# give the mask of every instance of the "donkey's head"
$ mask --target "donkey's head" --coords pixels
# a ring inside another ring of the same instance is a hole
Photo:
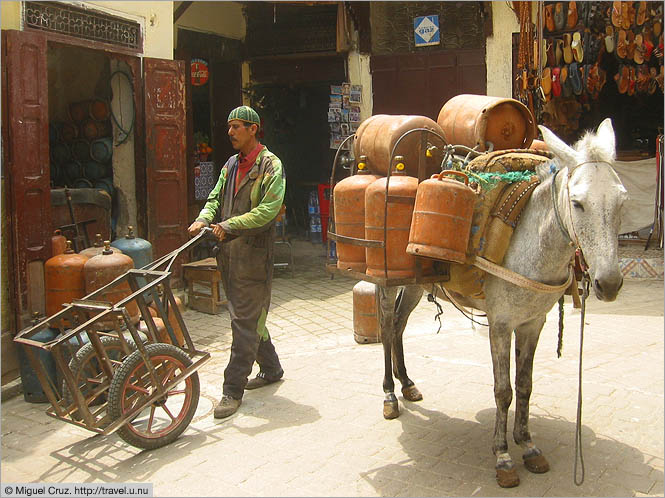
[[[589,272],[595,293],[598,298],[605,301],[614,301],[624,281],[618,263],[618,234],[620,223],[620,211],[627,194],[626,190],[612,167],[615,157],[615,136],[609,117],[600,124],[596,133],[588,132],[571,148],[545,127],[539,126],[545,142],[554,154],[563,178],[557,183],[564,192],[558,196],[558,207],[562,223],[572,242],[580,247],[589,266]]]

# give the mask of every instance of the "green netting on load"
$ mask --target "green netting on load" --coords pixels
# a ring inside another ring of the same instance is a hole
[[[500,182],[509,183],[514,183],[522,181],[528,181],[536,174],[532,171],[526,170],[524,171],[515,171],[503,173],[489,172],[478,172],[464,171],[469,177],[470,182],[476,180],[483,190],[489,191],[496,187]]]

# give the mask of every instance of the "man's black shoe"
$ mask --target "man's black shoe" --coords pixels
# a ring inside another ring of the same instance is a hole
[[[249,380],[245,388],[247,390],[251,390],[259,388],[276,382],[280,380],[283,375],[283,370],[276,376],[268,376],[263,372],[260,371],[255,378]]]

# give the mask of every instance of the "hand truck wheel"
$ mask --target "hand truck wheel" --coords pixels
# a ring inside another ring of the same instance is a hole
[[[165,395],[146,406],[134,417],[118,429],[118,435],[128,443],[134,446],[146,449],[159,448],[172,442],[187,428],[197,409],[200,392],[198,373],[194,372],[184,380],[170,387]],[[135,351],[126,358],[114,375],[109,391],[108,411],[113,421],[120,419],[135,408],[144,404],[146,399],[155,391],[148,367],[139,351]],[[172,345],[163,343],[154,343],[146,346],[145,350],[153,366],[156,377],[163,387],[193,363],[184,351]]]
[[[94,347],[91,343],[87,343],[79,349],[69,363],[69,368],[83,396],[86,397],[105,380],[103,371],[101,367]],[[100,340],[109,359],[115,371],[120,365],[125,353],[119,339],[108,336],[101,336]],[[63,378],[62,386],[63,399],[68,407],[72,402],[73,397],[66,383]],[[88,402],[88,406],[99,405],[108,400],[105,392],[101,392]],[[136,351],[136,345],[129,339],[127,343],[131,352]],[[71,417],[81,420],[81,417],[74,412]]]

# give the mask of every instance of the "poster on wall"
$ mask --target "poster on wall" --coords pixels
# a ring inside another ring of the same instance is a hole
[[[330,148],[337,149],[343,144],[343,150],[352,150],[352,140],[348,140],[344,143],[348,137],[354,134],[358,127],[360,120],[360,105],[361,101],[362,85],[352,85],[348,82],[344,82],[339,85],[331,85],[330,101],[328,111],[328,119],[330,130]]]
[[[191,84],[194,86],[200,86],[205,85],[208,81],[209,77],[209,73],[208,64],[205,60],[198,58],[193,58],[191,61]]]
[[[431,46],[440,44],[440,38],[439,19],[438,15],[427,15],[429,16],[414,17],[414,39],[416,47]]]

